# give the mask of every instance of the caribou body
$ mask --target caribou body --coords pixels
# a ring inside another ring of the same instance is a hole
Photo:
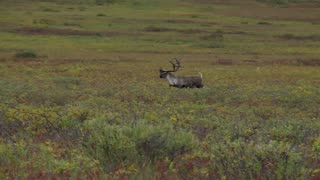
[[[202,79],[203,81],[202,75],[200,72],[199,75],[191,76],[176,76],[171,72],[176,72],[181,66],[179,61],[176,59],[174,60],[176,61],[175,63],[171,61],[169,62],[172,64],[173,68],[173,70],[169,70],[169,71],[161,69],[160,67],[160,78],[166,78],[171,86],[179,88],[202,88],[203,86]]]

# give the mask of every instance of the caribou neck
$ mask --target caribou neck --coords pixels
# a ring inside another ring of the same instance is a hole
[[[175,85],[176,83],[176,76],[169,72],[166,77],[166,78],[168,81],[170,85]]]

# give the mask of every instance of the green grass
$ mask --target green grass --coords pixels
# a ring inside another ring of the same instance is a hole
[[[95,1],[80,1],[76,3],[71,0],[51,2],[15,2],[3,1],[0,5],[0,179],[20,178],[25,179],[73,178],[114,179],[121,178],[140,179],[306,179],[319,177],[320,140],[319,133],[320,84],[319,57],[319,24],[313,22],[318,10],[303,3],[285,8],[285,15],[276,7],[254,1],[233,1],[227,2],[150,0],[123,1],[105,5],[96,5]],[[181,89],[171,88],[166,81],[159,78],[159,67],[170,68],[169,60],[175,57],[180,58],[183,67],[177,74],[184,75],[203,74],[205,87],[201,89]],[[302,11],[308,9],[310,17],[297,12],[297,7]],[[262,8],[247,15],[244,10]],[[32,58],[29,53],[37,56]],[[227,13],[241,13],[234,15]]]
[[[0,22],[4,25],[0,34],[3,40],[0,45],[0,49],[11,52],[21,49],[33,48],[33,50],[51,56],[55,51],[64,50],[74,51],[78,49],[86,51],[99,50],[106,52],[155,52],[186,53],[253,54],[313,55],[317,57],[319,50],[319,41],[307,41],[302,44],[293,42],[289,40],[278,39],[273,36],[291,33],[300,36],[317,35],[319,25],[312,25],[308,22],[280,21],[268,21],[271,25],[258,24],[263,20],[247,17],[224,16],[213,12],[220,7],[213,4],[200,4],[194,5],[190,2],[165,2],[151,1],[137,3],[127,2],[101,6],[91,5],[83,5],[75,6],[70,10],[71,4],[65,5],[50,3],[23,3],[23,11],[21,4],[5,4],[10,8],[3,8]],[[46,29],[69,29],[100,34],[106,34],[102,37],[88,36],[83,37],[74,33],[75,37],[58,36],[52,32],[41,36],[33,34],[33,36],[14,33],[15,29],[24,27],[36,27]],[[212,48],[212,42],[203,38],[218,30],[225,32],[224,48]],[[149,32],[144,30],[151,26],[170,29],[164,32]],[[231,10],[235,7],[222,5],[220,9]],[[97,17],[97,13],[105,13],[104,17]],[[46,41],[50,41],[46,47],[41,47]]]

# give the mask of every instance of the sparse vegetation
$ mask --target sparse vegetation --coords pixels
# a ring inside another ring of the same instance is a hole
[[[112,4],[118,1],[116,0],[95,0],[97,5],[111,4]]]
[[[297,60],[298,64],[302,65],[311,66],[320,66],[320,59],[299,59]]]
[[[285,34],[277,36],[276,37],[283,39],[289,40],[293,40],[308,41],[306,40],[315,41],[320,41],[320,36],[318,35],[312,35],[302,36],[291,34],[287,33],[289,34]]]
[[[219,30],[216,31],[212,33],[208,36],[205,37],[205,39],[209,39],[207,40],[211,41],[209,47],[214,48],[223,48],[224,46],[224,35],[223,31]]]
[[[319,0],[256,0],[256,1],[270,4],[276,6],[286,7],[291,3],[299,3],[314,2],[320,2]]]
[[[106,15],[102,13],[98,13],[97,15],[98,17],[102,17],[106,16]]]
[[[270,4],[276,6],[287,7],[289,5],[290,1],[291,0],[257,0],[258,2],[262,2]]]
[[[261,25],[272,25],[272,23],[263,21],[260,21],[256,24]]]

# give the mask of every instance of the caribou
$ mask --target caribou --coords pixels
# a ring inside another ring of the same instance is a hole
[[[170,86],[178,88],[202,88],[203,86],[202,82],[203,78],[202,79],[202,75],[199,71],[199,75],[187,76],[176,76],[172,73],[175,72],[177,72],[181,67],[180,61],[176,58],[174,58],[175,62],[171,61],[169,61],[172,65],[173,66],[173,70],[165,70],[161,68],[160,69],[160,78],[166,78],[168,81]]]

